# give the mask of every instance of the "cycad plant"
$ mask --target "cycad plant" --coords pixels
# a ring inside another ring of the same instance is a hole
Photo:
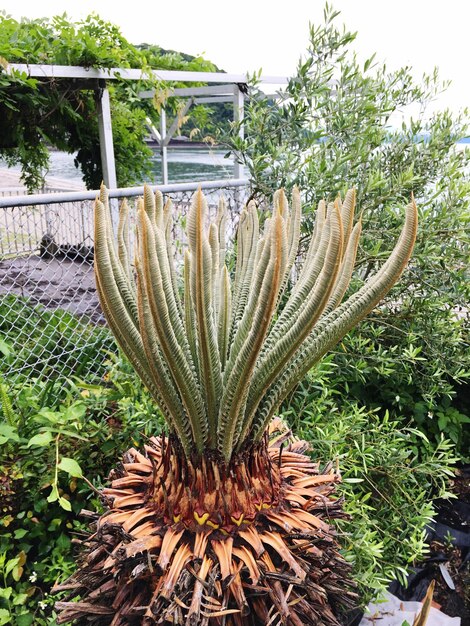
[[[340,555],[331,520],[342,515],[341,503],[333,493],[340,476],[331,463],[323,467],[306,456],[307,444],[292,437],[275,416],[280,403],[314,364],[371,310],[396,282],[412,253],[418,219],[414,202],[407,207],[404,228],[394,249],[379,271],[342,304],[352,273],[360,235],[360,219],[354,226],[355,190],[329,204],[319,202],[313,235],[300,269],[296,270],[302,205],[299,190],[294,189],[290,208],[283,189],[274,194],[273,211],[261,230],[256,206],[251,202],[241,213],[238,229],[236,266],[233,272],[227,267],[225,204],[221,199],[215,221],[208,224],[208,205],[202,191],[195,193],[187,220],[188,249],[177,263],[172,241],[172,202],[163,205],[162,195],[147,188],[137,203],[137,232],[131,264],[128,204],[122,204],[116,247],[105,188],[95,205],[95,257],[97,286],[103,311],[117,340],[156,402],[168,423],[168,434],[150,439],[142,451],[131,448],[111,477],[111,486],[102,491],[108,509],[96,522],[96,529],[87,542],[78,571],[59,590],[68,590],[68,601],[58,602],[59,623],[126,625],[176,624],[211,626],[337,624],[340,612],[356,602],[347,565]]]

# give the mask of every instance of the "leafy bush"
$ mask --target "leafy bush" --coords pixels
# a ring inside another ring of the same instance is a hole
[[[128,365],[117,361],[106,378],[108,382],[101,385],[63,379],[52,387],[44,383],[20,384],[8,391],[5,384],[0,385],[0,395],[3,417],[0,421],[0,579],[3,575],[4,590],[0,590],[0,624],[16,624],[20,626],[55,624],[52,606],[56,598],[50,597],[49,592],[54,583],[71,572],[74,566],[73,538],[86,529],[86,523],[79,515],[81,509],[99,510],[101,505],[93,490],[102,484],[110,470],[132,442],[139,447],[151,435],[147,423],[155,424],[155,409]]]
[[[437,443],[431,442],[416,428],[404,427],[401,421],[365,408],[349,400],[336,390],[336,378],[343,375],[338,371],[332,354],[310,372],[308,379],[296,390],[285,404],[284,416],[298,436],[311,442],[313,458],[324,462],[330,459],[338,464],[344,480],[338,489],[345,496],[344,506],[351,519],[339,522],[340,540],[346,557],[353,565],[353,571],[363,598],[367,600],[385,588],[390,580],[397,579],[406,585],[407,568],[426,552],[426,526],[433,516],[432,498],[448,496],[446,486],[456,460],[453,453],[453,444],[442,436]]]
[[[280,183],[289,189],[296,183],[304,193],[304,213],[310,214],[320,198],[355,185],[363,215],[364,233],[357,259],[357,282],[361,282],[374,272],[398,235],[402,219],[397,208],[406,205],[413,192],[419,208],[419,233],[411,263],[396,287],[360,327],[348,336],[336,354],[335,362],[343,374],[337,378],[340,390],[372,410],[379,406],[395,417],[413,418],[423,432],[439,441],[441,431],[459,446],[461,454],[467,456],[470,442],[469,406],[470,351],[468,347],[470,285],[468,278],[470,203],[470,150],[456,148],[456,142],[468,135],[468,110],[456,115],[446,111],[429,114],[429,105],[447,84],[440,82],[437,71],[417,83],[407,67],[391,73],[372,56],[362,65],[350,48],[356,35],[335,25],[339,14],[326,5],[324,24],[310,26],[310,46],[278,102],[259,97],[255,81],[245,113],[245,139],[235,134],[226,140],[231,150],[249,170],[254,197],[271,196]]]
[[[17,385],[8,393],[5,385],[0,385],[3,419],[0,423],[0,502],[0,568],[3,572],[6,590],[0,593],[0,618],[12,620],[20,626],[55,624],[51,588],[58,579],[62,580],[74,566],[73,538],[85,531],[86,523],[79,515],[80,509],[99,510],[101,505],[93,489],[102,485],[107,475],[130,443],[140,447],[148,436],[156,434],[149,425],[155,423],[155,408],[129,364],[113,356],[109,372],[101,384],[63,379],[51,388],[40,382]],[[346,556],[353,564],[364,600],[383,587],[391,577],[403,578],[405,569],[424,550],[424,528],[432,514],[431,495],[443,495],[453,460],[449,443],[443,439],[438,446],[430,444],[414,429],[402,431],[396,421],[379,419],[376,413],[361,409],[332,390],[328,381],[337,368],[330,356],[291,398],[284,413],[299,435],[311,441],[315,460],[338,462],[344,479],[341,489],[346,497],[346,506],[353,519],[341,522],[340,539]]]

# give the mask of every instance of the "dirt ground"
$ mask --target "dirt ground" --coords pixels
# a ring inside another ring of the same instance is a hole
[[[29,298],[32,304],[41,304],[48,309],[55,309],[60,308],[81,316],[85,316],[95,322],[102,323],[104,319],[100,308],[96,291],[92,264],[83,260],[58,259],[54,258],[45,259],[36,254],[27,256],[0,261],[0,296],[12,294],[18,296]]]

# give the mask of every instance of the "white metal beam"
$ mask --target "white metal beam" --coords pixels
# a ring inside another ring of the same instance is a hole
[[[194,104],[205,104],[228,103],[233,103],[233,94],[229,96],[223,96],[203,97],[193,99]]]
[[[152,138],[160,144],[161,142],[161,137],[160,133],[153,123],[150,117],[146,116],[146,122],[147,126],[150,131]]]
[[[203,104],[226,103],[233,102],[233,85],[229,85],[228,95],[218,95],[197,97],[193,99],[194,104]],[[272,94],[274,93],[267,94],[261,93],[256,96],[261,99],[277,99],[280,97],[279,93]],[[145,99],[154,97],[155,91],[144,91],[139,93],[139,98]],[[169,96],[177,96],[176,90]],[[192,89],[189,88],[184,90],[191,93]],[[188,95],[195,95],[190,93]]]
[[[233,95],[233,82],[226,85],[210,85],[202,87],[177,88],[170,90],[168,96],[171,97],[205,96],[228,95]],[[154,97],[156,90],[152,89],[139,92],[138,96],[142,99],[149,99]]]
[[[13,63],[8,65],[8,72],[19,71],[25,73],[30,77],[43,78],[53,77],[60,78],[111,79],[144,80],[150,75],[159,80],[167,81],[186,82],[231,83],[244,83],[248,82],[247,74],[231,74],[220,72],[204,72],[161,70],[149,70],[118,68],[87,68],[75,66],[28,64],[19,64]],[[260,82],[272,84],[287,84],[288,78],[284,76],[273,76],[267,75],[260,77]]]
[[[113,189],[117,187],[117,182],[115,166],[111,114],[109,92],[107,88],[103,88],[97,95],[96,101],[97,105],[98,122],[100,146],[102,170],[104,183],[109,189]]]
[[[234,121],[237,125],[240,123],[238,135],[243,139],[244,137],[244,128],[243,124],[244,114],[244,95],[241,91],[238,85],[233,85],[233,95],[234,117]],[[241,178],[243,173],[243,165],[235,161],[234,174],[234,178]]]
[[[161,142],[160,147],[161,157],[162,177],[163,185],[168,185],[168,167],[167,146],[165,141],[166,139],[166,112],[163,106],[160,112],[160,128]]]
[[[193,103],[193,99],[189,98],[186,102],[183,108],[175,118],[172,124],[168,130],[164,139],[161,143],[165,146],[167,146],[177,129],[179,124],[180,118],[184,117],[188,112],[190,108]]]
[[[233,84],[229,82],[225,85],[211,85],[199,87],[180,88],[176,88],[172,91],[172,95],[184,97],[185,96],[196,96],[219,95],[228,95],[233,93]]]

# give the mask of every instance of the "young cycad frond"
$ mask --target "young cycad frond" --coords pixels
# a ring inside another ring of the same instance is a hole
[[[84,598],[77,602],[60,602],[59,622],[74,621],[78,624],[204,624],[209,626],[337,624],[336,615],[355,601],[346,565],[339,555],[332,528],[326,520],[341,516],[341,507],[333,492],[339,477],[328,465],[323,471],[304,454],[308,446],[292,438],[274,417],[278,406],[310,368],[379,302],[397,281],[411,254],[416,234],[417,214],[414,201],[407,207],[403,231],[387,262],[354,294],[342,302],[352,275],[360,234],[360,220],[354,225],[355,191],[349,190],[343,202],[319,203],[313,235],[295,284],[286,292],[297,255],[300,234],[301,202],[299,191],[294,188],[291,208],[282,189],[275,194],[273,212],[261,229],[256,207],[252,202],[241,213],[238,227],[236,268],[232,277],[226,262],[225,203],[221,199],[215,222],[208,224],[208,204],[200,190],[195,194],[187,221],[188,246],[181,261],[181,278],[176,271],[172,240],[172,206],[148,188],[137,202],[135,258],[131,263],[127,203],[122,205],[116,246],[104,187],[95,204],[95,250],[96,280],[102,308],[116,339],[147,387],[168,423],[169,437],[151,439],[143,454],[133,449],[127,453],[122,468],[113,474],[111,487],[102,491],[110,510],[99,519],[80,570],[61,588]]]

